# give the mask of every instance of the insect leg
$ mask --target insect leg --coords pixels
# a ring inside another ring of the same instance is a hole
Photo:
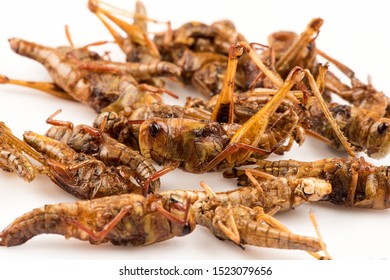
[[[58,114],[62,112],[62,111],[63,110],[59,109],[47,118],[46,123],[53,125],[59,126],[63,126],[69,128],[69,129],[73,129],[74,126],[72,122],[59,120],[55,120],[54,117],[58,115]]]
[[[9,79],[9,78],[3,75],[0,75],[0,84],[10,84],[27,87],[45,92],[49,94],[63,99],[75,101],[73,97],[72,97],[62,89],[55,84],[53,83],[46,82],[26,81],[13,79]]]
[[[64,220],[73,225],[86,232],[90,237],[96,241],[100,241],[104,239],[111,230],[120,222],[123,217],[131,211],[133,207],[131,206],[126,206],[122,208],[119,212],[110,222],[105,225],[103,229],[99,232],[95,232],[91,230],[86,227],[81,223],[75,220],[68,218],[65,217]]]

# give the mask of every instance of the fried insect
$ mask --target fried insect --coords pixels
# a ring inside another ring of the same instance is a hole
[[[298,178],[312,177],[325,180],[331,183],[332,187],[331,193],[327,196],[323,197],[321,200],[330,202],[337,205],[342,205],[347,207],[366,208],[379,210],[390,208],[390,175],[388,166],[376,166],[367,162],[362,158],[351,158],[331,158],[310,162],[304,162],[293,160],[283,160],[274,162],[262,160],[257,161],[257,170],[263,172],[271,174],[275,176],[285,177],[289,179]],[[237,171],[238,181],[239,185],[247,185],[251,182],[242,171]]]
[[[14,141],[14,137],[11,130],[3,123],[5,122],[0,122],[0,167],[3,171],[10,172],[15,172],[19,177],[28,182],[31,182],[35,177],[37,172],[35,168],[31,162],[26,155],[19,151],[19,145]]]
[[[213,205],[205,211],[201,221],[197,221],[206,227],[219,239],[232,241],[236,244],[241,246],[245,244],[260,247],[284,249],[297,249],[306,251],[317,259],[331,259],[326,250],[325,246],[321,240],[311,237],[294,234],[276,219],[265,213],[261,207],[248,208],[241,205],[237,205],[233,206],[229,204],[226,205],[217,203]],[[325,257],[318,254],[319,251],[325,251]]]
[[[298,67],[294,68],[284,82],[262,63],[248,44],[244,42],[238,42],[231,45],[228,68],[221,94],[212,113],[211,122],[206,123],[192,120],[174,119],[150,119],[143,122],[140,128],[139,138],[141,153],[159,164],[169,164],[173,162],[178,162],[180,167],[187,171],[199,173],[215,169],[219,170],[243,164],[255,152],[266,155],[270,153],[259,150],[258,145],[269,123],[270,119],[296,82],[299,82],[306,76],[315,96],[320,100],[323,109],[344,146],[350,154],[355,155],[331,116],[320,95],[316,82],[308,70],[303,70]],[[244,51],[248,53],[262,71],[280,87],[271,100],[260,110],[239,128],[231,134],[221,126],[221,123],[233,123],[233,100],[234,80],[238,57],[242,55]]]
[[[355,151],[362,151],[374,158],[382,158],[387,154],[390,148],[389,134],[388,129],[390,122],[386,117],[386,110],[388,102],[387,97],[381,92],[376,91],[371,85],[365,85],[356,78],[352,70],[314,47],[314,40],[310,38],[319,31],[319,27],[323,24],[321,19],[313,19],[303,33],[296,39],[296,34],[287,32],[275,33],[270,36],[270,45],[275,56],[276,66],[278,73],[283,74],[282,68],[289,69],[295,65],[306,65],[314,73],[318,73],[317,80],[318,86],[325,97],[333,92],[339,95],[351,103],[353,106],[343,105],[332,103],[328,104],[330,112],[343,133],[353,147]],[[310,132],[323,138],[325,137],[327,142],[336,147],[340,147],[339,137],[335,137],[334,130],[325,119],[325,115],[322,111],[317,99],[310,98],[306,103],[307,113],[300,116],[301,122],[308,124],[303,127]],[[328,66],[323,66],[317,63],[316,57],[317,53],[325,58],[334,64],[351,79],[352,88],[340,82],[336,76],[327,70]],[[262,55],[265,56],[269,55],[266,50]],[[287,62],[291,59],[296,62]],[[290,56],[290,59],[283,59]],[[248,107],[252,106],[250,102]],[[297,54],[292,56],[293,53]]]
[[[147,18],[146,9],[143,4],[138,0],[136,4],[135,12],[132,16],[134,20],[133,24],[128,23],[113,14],[116,12],[122,14],[126,14],[126,11],[103,2],[96,0],[88,0],[88,9],[97,16],[111,34],[118,45],[126,55],[126,60],[130,62],[153,63],[160,61],[160,54],[153,41],[149,39],[147,32],[147,22],[152,20]],[[122,36],[107,20],[107,19],[116,25],[126,33],[127,37]]]
[[[343,83],[332,73],[325,78],[325,84],[326,88],[333,92],[354,106],[368,110],[372,112],[371,114],[378,118],[390,118],[390,98],[385,95],[383,91],[377,91],[371,83],[371,78],[368,79],[368,84],[365,84],[358,79],[353,71],[345,65],[320,50],[316,50],[318,54],[326,59],[333,64],[344,74],[351,80],[351,87]]]
[[[93,244],[99,244],[109,242],[115,245],[123,245],[144,246],[169,239],[178,236],[183,236],[192,232],[196,226],[194,214],[185,197],[180,200],[176,198],[165,198],[158,195],[150,195],[146,198],[140,195],[132,194],[125,194],[118,196],[112,196],[83,201],[77,201],[73,203],[62,203],[43,206],[23,215],[18,218],[0,233],[0,246],[14,246],[21,245],[38,234],[57,234],[89,242]]]
[[[155,169],[150,162],[145,159],[140,153],[122,144],[110,137],[100,129],[94,128],[87,125],[77,125],[75,128],[71,122],[56,120],[53,118],[62,111],[59,110],[47,119],[47,123],[54,125],[46,132],[46,136],[66,144],[78,153],[84,153],[92,156],[101,161],[108,166],[126,166],[131,170],[133,170],[133,177],[141,187],[146,184],[151,192],[156,193],[160,187],[160,182]]]
[[[136,150],[139,150],[139,130],[140,124],[139,122],[147,119],[156,117],[161,118],[185,118],[201,120],[209,120],[211,113],[205,110],[197,108],[188,108],[176,105],[158,104],[151,104],[153,105],[144,106],[134,109],[127,107],[118,113],[116,113],[110,110],[99,114],[95,119],[93,125],[96,128],[101,128],[103,123],[105,123],[104,127],[102,128],[104,132],[109,134],[113,138],[126,145]]]
[[[318,259],[323,257],[314,252],[322,250],[326,252],[324,245],[319,240],[308,237],[299,236],[292,233],[271,215],[277,212],[287,211],[306,201],[316,201],[327,195],[331,189],[330,184],[322,180],[311,178],[287,180],[283,178],[274,178],[259,183],[254,180],[256,187],[243,187],[232,191],[214,193],[211,188],[201,181],[201,185],[206,191],[175,190],[162,192],[161,196],[180,197],[184,196],[189,198],[196,218],[197,224],[208,228],[213,235],[222,240],[229,240],[240,246],[247,244],[252,246],[286,249],[300,249],[305,250]],[[251,174],[251,170],[247,170],[247,174]]]
[[[81,199],[90,199],[96,197],[101,197],[110,195],[132,193],[130,192],[146,193],[148,187],[137,184],[135,171],[127,166],[108,167],[102,162],[93,157],[82,153],[78,153],[65,144],[53,139],[31,132],[24,132],[24,140],[32,146],[30,146],[13,135],[9,129],[4,124],[4,130],[2,133],[2,138],[7,141],[7,145],[14,148],[21,155],[23,155],[23,160],[13,162],[4,167],[7,172],[13,167],[23,179],[30,181],[35,178],[35,173],[41,173],[48,176],[53,182],[66,191]],[[32,165],[25,154],[37,161],[41,166]]]
[[[329,103],[329,109],[344,135],[346,136],[356,152],[363,151],[370,157],[379,159],[384,157],[390,152],[390,130],[388,129],[390,125],[390,119],[386,118],[378,117],[374,110],[370,110],[363,108],[335,103]],[[340,143],[332,129],[325,120],[325,116],[319,109],[317,103],[310,100],[307,106],[309,114],[309,119],[312,124],[310,130],[326,139],[333,147],[340,148]]]
[[[73,99],[88,105],[98,112],[119,99],[123,103],[129,99],[126,95],[135,96],[140,92],[143,94],[146,92],[163,92],[170,93],[169,91],[142,84],[139,86],[133,75],[143,77],[147,74],[165,73],[169,72],[174,75],[180,74],[180,70],[177,66],[164,64],[151,66],[144,66],[138,64],[133,68],[128,65],[115,62],[105,61],[97,54],[90,51],[85,47],[80,48],[66,47],[53,48],[40,45],[20,39],[14,38],[9,40],[12,49],[19,54],[33,59],[44,65],[53,79],[53,83],[38,83],[15,80],[2,76],[1,83],[11,83],[36,88],[61,97],[66,96],[65,92]]]
[[[56,184],[69,193],[81,199],[89,199],[113,195],[132,193],[145,193],[144,186],[138,184],[136,179],[138,175],[134,170],[124,165],[108,167],[101,161],[92,156],[82,153],[78,153],[67,145],[58,141],[31,131],[26,131],[23,136],[26,143],[44,156],[37,159],[42,165],[40,172],[46,175]]]
[[[215,21],[210,25],[199,22],[188,22],[174,30],[170,29],[164,33],[155,35],[154,40],[162,55],[162,59],[168,61],[172,62],[182,68],[182,81],[186,84],[192,85],[207,97],[209,97],[219,93],[222,87],[227,65],[230,46],[234,41],[245,41],[244,36],[237,31],[233,23],[228,20]],[[240,64],[237,72],[235,84],[237,89],[245,89],[245,74]]]
[[[223,72],[226,68],[228,50],[231,43],[237,40],[244,40],[243,36],[236,31],[233,23],[227,20],[215,22],[211,25],[195,22],[189,22],[175,30],[171,30],[169,22],[168,25],[168,30],[161,34],[157,34],[152,42],[149,38],[147,32],[147,21],[159,22],[152,20],[147,17],[145,7],[138,1],[136,5],[136,12],[130,15],[134,18],[133,24],[128,23],[115,15],[128,16],[129,12],[100,1],[90,0],[88,4],[89,9],[94,13],[105,26],[112,35],[115,41],[126,55],[128,61],[137,62],[154,63],[158,61],[165,62],[171,62],[180,67],[182,72],[181,79],[184,83],[193,85],[208,96],[210,95],[210,90],[214,94],[220,91],[223,77]],[[122,36],[109,22],[110,21],[127,34],[126,37]]]
[[[312,177],[300,178],[283,178],[270,176],[266,177],[262,174],[263,180],[254,179],[259,175],[257,170],[247,169],[244,171],[250,183],[237,189],[220,192],[214,192],[203,183],[201,184],[205,191],[179,190],[170,190],[159,193],[163,196],[172,196],[187,197],[191,203],[194,211],[199,219],[201,218],[205,204],[209,203],[211,198],[215,198],[218,202],[223,204],[240,205],[251,208],[256,207],[261,207],[266,212],[285,212],[294,209],[303,203],[325,199],[330,193],[332,189],[330,183],[324,180]]]

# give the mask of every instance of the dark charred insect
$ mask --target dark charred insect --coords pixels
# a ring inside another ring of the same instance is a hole
[[[149,191],[154,193],[158,191],[160,186],[160,182],[155,169],[150,162],[145,159],[140,153],[120,143],[116,140],[110,137],[100,129],[94,128],[87,125],[77,125],[75,128],[72,123],[53,119],[60,111],[58,111],[47,119],[47,123],[54,125],[46,132],[46,136],[66,144],[78,153],[84,153],[92,156],[101,161],[108,166],[126,166],[133,171],[133,177],[140,186],[148,183]]]
[[[0,233],[0,246],[16,246],[24,243],[35,236],[42,234],[57,234],[90,242],[92,244],[99,244],[109,242],[115,245],[123,245],[144,246],[160,242],[178,236],[183,236],[192,232],[196,226],[194,214],[185,197],[172,199],[162,197],[158,195],[150,195],[146,198],[140,195],[132,194],[123,194],[125,195],[112,196],[90,200],[48,205],[33,210],[18,218]]]
[[[325,180],[331,183],[332,187],[332,192],[321,200],[330,202],[337,205],[342,205],[347,207],[366,208],[376,209],[378,210],[390,208],[390,203],[389,166],[376,166],[367,162],[362,158],[328,158],[312,162],[303,162],[292,160],[284,160],[272,162],[263,160],[257,161],[257,170],[277,176],[292,178],[296,178],[313,177]],[[248,185],[249,181],[241,171],[237,171],[240,185]]]

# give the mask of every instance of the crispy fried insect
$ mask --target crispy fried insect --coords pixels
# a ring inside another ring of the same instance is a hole
[[[192,120],[174,119],[150,119],[141,124],[139,138],[141,153],[159,164],[178,162],[180,167],[187,171],[199,173],[216,169],[224,169],[242,164],[250,157],[251,153],[269,154],[270,150],[265,153],[257,148],[260,141],[269,123],[270,119],[295,83],[300,81],[306,76],[315,96],[320,100],[323,109],[344,146],[350,154],[355,155],[340,131],[321,97],[316,82],[308,70],[303,70],[298,67],[294,68],[284,82],[262,63],[248,44],[243,41],[232,44],[229,56],[228,68],[221,94],[212,113],[211,120],[216,122],[206,123]],[[235,71],[237,64],[237,57],[241,56],[245,50],[264,73],[280,87],[271,100],[260,110],[231,135],[221,127],[221,123],[233,123],[233,107],[234,103],[233,96]]]
[[[159,193],[163,196],[169,196],[173,195],[181,197],[186,196],[190,200],[197,217],[201,219],[204,204],[209,203],[211,198],[215,197],[219,203],[235,205],[240,205],[252,208],[256,206],[262,207],[265,212],[285,212],[293,209],[305,202],[317,201],[325,199],[330,193],[332,189],[330,183],[324,180],[312,177],[302,178],[285,178],[275,177],[265,173],[261,175],[258,170],[246,169],[245,172],[250,183],[237,189],[214,193],[206,184],[201,183],[202,187],[207,191],[175,190],[170,190]],[[264,180],[256,180],[257,176],[261,176]]]
[[[108,133],[111,137],[128,146],[136,150],[139,150],[138,138],[140,125],[139,122],[153,117],[166,118],[185,118],[203,120],[209,120],[211,113],[205,110],[197,108],[188,108],[176,105],[158,104],[153,104],[148,106],[141,106],[133,110],[128,107],[118,113],[116,113],[110,110],[99,114],[94,121],[93,126],[97,128],[101,128],[103,123],[105,123],[104,127],[102,128],[104,132]]]
[[[167,191],[160,194],[163,196],[188,197],[192,204],[197,224],[208,228],[213,235],[222,240],[230,240],[240,246],[247,244],[260,247],[266,247],[284,249],[298,249],[307,250],[310,254],[319,259],[324,258],[315,252],[322,250],[326,253],[325,258],[330,258],[321,239],[299,236],[292,233],[271,215],[277,212],[289,210],[304,201],[315,201],[327,195],[331,189],[330,184],[322,180],[311,178],[306,178],[302,180],[288,180],[280,178],[273,178],[272,180],[256,183],[256,187],[244,187],[231,191],[214,193],[211,188],[201,181],[201,185],[206,191],[191,191],[185,190]],[[264,214],[265,210],[271,214]]]
[[[353,147],[355,151],[362,151],[372,158],[383,158],[390,152],[390,130],[388,129],[390,125],[390,119],[387,118],[377,117],[375,111],[363,108],[335,103],[329,103],[329,109],[344,135],[346,136]],[[324,114],[320,111],[316,102],[309,102],[308,107],[311,124],[310,130],[326,138],[332,146],[339,148],[341,144],[330,127],[327,122],[324,122]]]
[[[325,87],[350,103],[354,106],[368,110],[378,118],[390,118],[390,98],[385,95],[382,91],[377,91],[371,83],[371,78],[368,79],[368,84],[365,84],[355,77],[355,73],[345,65],[320,50],[316,50],[318,54],[326,59],[333,64],[351,80],[351,87],[343,83],[332,73],[325,77]]]
[[[390,193],[389,166],[376,166],[367,162],[362,158],[351,158],[331,158],[310,162],[304,162],[292,160],[283,160],[274,162],[262,160],[257,161],[257,170],[277,176],[292,178],[296,178],[313,177],[325,180],[331,183],[332,187],[331,193],[327,196],[321,199],[321,200],[330,202],[337,205],[343,205],[347,207],[368,208],[380,210],[390,208]],[[237,171],[239,185],[248,185],[249,181],[242,171]]]
[[[126,166],[133,170],[133,177],[142,187],[147,181],[151,192],[156,193],[160,186],[160,182],[158,178],[155,178],[156,174],[156,170],[149,161],[148,161],[138,152],[120,143],[116,140],[110,137],[100,129],[94,128],[87,125],[78,125],[75,128],[71,122],[61,121],[52,119],[61,111],[59,110],[47,119],[47,123],[54,125],[46,132],[46,136],[66,144],[79,153],[84,153],[93,156],[108,166]]]
[[[36,169],[30,161],[26,156],[26,155],[19,151],[17,143],[13,141],[15,137],[13,136],[12,131],[3,123],[5,122],[0,122],[0,168],[7,172],[15,172],[19,177],[28,182],[32,181],[36,175]]]
[[[132,192],[144,193],[143,186],[140,186],[135,179],[137,175],[135,171],[127,166],[108,167],[102,162],[91,156],[82,153],[78,153],[71,148],[66,144],[31,131],[26,131],[23,136],[26,142],[45,157],[36,159],[44,166],[40,167],[41,173],[45,174],[56,184],[69,193],[81,199],[89,199],[111,195],[131,193]]]
[[[158,75],[162,74],[175,75],[180,75],[180,70],[177,66],[165,63],[150,65],[133,65],[107,61],[103,60],[98,54],[91,52],[85,47],[80,48],[66,47],[53,48],[40,45],[20,39],[14,38],[9,40],[12,49],[19,54],[36,60],[45,66],[53,79],[53,83],[38,83],[15,80],[2,76],[1,83],[11,83],[43,90],[51,94],[62,97],[66,96],[65,92],[75,100],[89,105],[98,112],[119,99],[118,103],[130,100],[141,93],[150,92],[161,92],[171,93],[168,91],[143,84],[139,85],[131,73],[139,77],[148,77],[144,75]],[[124,106],[133,104],[121,104]]]
[[[240,205],[221,204],[217,203],[212,205],[203,212],[202,220],[197,223],[206,226],[218,239],[232,241],[236,244],[241,246],[246,244],[254,246],[261,247],[284,249],[295,249],[304,250],[318,259],[331,259],[329,255],[322,256],[316,252],[327,251],[322,241],[316,238],[299,235],[293,233],[277,220],[270,215],[266,214],[261,207],[255,207],[251,208]]]
[[[127,13],[126,11],[103,2],[96,0],[88,0],[88,9],[97,16],[111,34],[118,45],[126,55],[126,60],[130,62],[153,63],[160,61],[160,55],[158,50],[153,41],[149,39],[147,32],[147,22],[152,20],[147,17],[146,9],[140,1],[137,1],[135,8],[135,13],[131,16],[135,19],[132,25],[119,18],[114,15],[115,12],[123,15]],[[107,19],[116,25],[126,33],[127,37],[123,37],[107,20]]]
[[[0,233],[0,246],[14,246],[21,245],[38,234],[57,234],[82,240],[88,241],[92,244],[99,244],[109,242],[115,245],[124,245],[143,246],[166,240],[178,236],[183,236],[192,232],[196,226],[194,214],[185,197],[179,198],[165,198],[158,195],[150,195],[146,198],[140,195],[132,194],[125,194],[118,196],[112,196],[84,201],[77,201],[73,203],[62,203],[43,206],[23,215],[18,218]]]

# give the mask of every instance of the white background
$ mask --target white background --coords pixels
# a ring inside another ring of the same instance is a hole
[[[348,3],[344,1],[333,2],[295,1],[175,1],[171,0],[159,1],[144,0],[149,16],[162,21],[171,20],[174,28],[188,21],[199,21],[207,23],[222,19],[230,19],[236,24],[237,28],[249,41],[266,44],[268,34],[282,30],[301,32],[313,17],[322,17],[325,21],[317,41],[317,47],[340,60],[353,69],[361,80],[365,81],[368,75],[372,75],[374,86],[385,92],[390,93],[389,65],[390,61],[388,31],[390,21],[384,1],[356,1]],[[46,45],[55,46],[68,44],[63,30],[65,23],[69,25],[75,46],[80,46],[96,41],[112,39],[101,23],[87,8],[87,1],[74,1],[15,0],[2,3],[0,10],[0,72],[14,78],[41,81],[51,81],[46,71],[39,63],[17,55],[10,50],[7,38],[18,37]],[[193,233],[187,236],[140,248],[114,246],[110,244],[95,246],[76,240],[66,240],[61,236],[40,235],[21,246],[0,249],[0,259],[14,260],[19,259],[142,259],[185,259],[240,259],[311,259],[305,252],[258,248],[247,246],[244,251],[231,243],[219,241],[203,228],[197,227]],[[292,212],[276,215],[283,223],[296,233],[314,236],[315,232],[309,220],[309,211],[314,211],[329,251],[334,259],[390,259],[390,253],[390,211],[347,209],[326,204],[301,206]],[[44,120],[60,107],[63,111],[59,118],[79,124],[91,124],[96,116],[95,112],[87,106],[49,96],[41,92],[14,86],[0,85],[0,120],[5,122],[19,138],[26,129],[43,134],[49,127]],[[14,174],[0,172],[0,229],[5,227],[20,215],[42,205],[75,200],[75,198],[61,190],[46,177],[40,176],[32,183],[25,183]],[[162,178],[162,190],[187,188],[199,189],[199,183],[202,179],[217,191],[235,188],[235,181],[223,179],[220,174],[191,175],[180,171],[176,171]],[[346,156],[309,137],[304,145],[294,149],[283,157],[306,161],[316,160],[326,157]],[[118,48],[111,44],[95,49],[100,52],[111,48],[113,59],[120,60],[124,59]],[[166,102],[183,104],[188,91],[179,85],[172,88],[182,97],[177,101],[167,98]],[[133,9],[134,1],[129,0],[123,1],[110,1],[129,10]],[[388,164],[390,156],[380,161],[368,160],[378,165]],[[162,30],[166,27],[152,25],[153,30]],[[276,160],[282,157],[271,157]]]

